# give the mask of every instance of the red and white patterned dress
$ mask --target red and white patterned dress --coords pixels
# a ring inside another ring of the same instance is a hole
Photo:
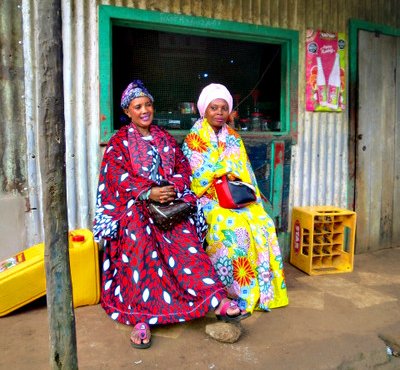
[[[162,231],[155,226],[149,216],[146,204],[141,195],[147,193],[152,186],[157,186],[162,179],[166,179],[175,186],[178,196],[195,204],[197,199],[190,191],[190,182],[191,170],[188,162],[175,140],[168,132],[154,125],[150,126],[150,140],[144,140],[136,129],[133,123],[120,129],[110,140],[105,151],[100,171],[94,227],[95,240],[106,240],[103,262],[101,304],[111,318],[125,324],[134,325],[139,322],[145,322],[151,325],[186,321],[204,316],[209,311],[215,309],[227,294],[199,240],[194,216],[185,220],[168,231]]]

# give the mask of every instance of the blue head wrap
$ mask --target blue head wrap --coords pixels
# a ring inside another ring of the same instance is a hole
[[[131,101],[136,98],[141,97],[148,97],[154,103],[154,99],[142,82],[141,80],[133,80],[127,87],[122,94],[121,99],[121,107],[124,109],[128,108]]]

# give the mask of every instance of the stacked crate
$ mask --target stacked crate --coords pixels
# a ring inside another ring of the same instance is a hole
[[[294,207],[292,214],[292,225],[291,244],[290,263],[310,275],[317,275],[348,272],[353,271],[356,217],[356,213],[352,211],[331,206],[316,206],[312,207]]]

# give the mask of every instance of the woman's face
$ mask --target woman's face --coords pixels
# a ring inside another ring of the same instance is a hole
[[[205,112],[205,117],[215,132],[219,131],[219,130],[228,119],[229,115],[229,107],[227,102],[223,99],[216,99],[211,101],[207,108]]]
[[[134,123],[141,133],[145,132],[145,133],[149,132],[149,127],[153,120],[154,114],[154,110],[152,101],[147,97],[139,97],[133,99],[129,104],[128,108],[124,109],[125,114],[129,117],[133,123]]]

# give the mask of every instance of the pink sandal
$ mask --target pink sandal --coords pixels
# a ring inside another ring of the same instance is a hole
[[[236,302],[232,300],[228,301],[226,301],[222,306],[220,312],[220,314],[216,314],[216,318],[219,320],[226,322],[238,322],[250,316],[250,313],[246,312],[246,313],[239,312],[238,314],[232,315],[228,314],[227,312],[229,308],[239,308]]]
[[[145,349],[150,347],[152,343],[151,336],[149,342],[145,343],[143,341],[147,339],[148,339],[147,334],[147,332],[150,332],[150,329],[147,323],[139,323],[134,326],[134,330],[136,329],[139,335],[140,340],[141,338],[141,342],[140,344],[134,343],[131,339],[131,345],[135,348],[141,349]]]

